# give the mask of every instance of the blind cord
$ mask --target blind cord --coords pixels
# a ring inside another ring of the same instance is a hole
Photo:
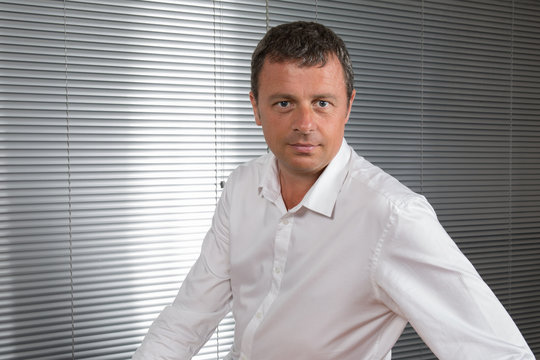
[[[218,128],[219,123],[218,114],[218,82],[217,78],[218,74],[218,66],[217,61],[218,57],[217,44],[217,15],[216,13],[218,4],[218,0],[213,0],[213,50],[214,72],[213,76],[214,82],[214,132],[215,176],[215,201],[218,202],[219,196],[219,186],[223,187],[223,182],[220,182],[219,165],[219,155],[218,151],[219,139]],[[220,356],[220,330],[218,325],[215,332],[216,336],[216,360],[219,360]]]
[[[512,218],[513,214],[513,184],[512,180],[513,176],[513,98],[514,82],[513,84],[514,76],[514,36],[515,14],[515,1],[513,0],[512,5],[511,32],[510,67],[510,101],[509,110],[510,114],[509,125],[509,174],[508,215],[509,248],[508,271],[508,283],[509,305],[509,311],[512,312],[512,289],[513,285],[512,281],[513,239],[513,222]]]
[[[66,145],[67,167],[67,180],[68,202],[68,231],[69,253],[69,265],[70,287],[70,309],[71,331],[71,345],[72,359],[75,360],[75,345],[74,306],[74,293],[73,270],[73,249],[72,226],[72,199],[71,176],[70,149],[70,120],[69,107],[68,66],[67,43],[67,21],[66,0],[64,0],[63,3],[64,29],[64,41],[65,83],[66,127]]]
[[[269,0],[265,0],[265,19],[266,27],[266,31],[267,33],[270,28],[269,19]]]
[[[421,111],[420,118],[421,124],[420,132],[421,140],[421,154],[420,152],[421,160],[420,165],[421,169],[420,178],[420,185],[421,193],[424,194],[424,40],[425,22],[425,18],[424,1],[422,0],[421,5],[421,70],[421,75],[420,73],[421,81],[421,97],[420,101]]]

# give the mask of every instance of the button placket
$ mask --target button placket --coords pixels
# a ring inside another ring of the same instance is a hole
[[[289,245],[292,232],[294,218],[290,214],[286,214],[279,222],[274,242],[274,256],[271,286],[270,290],[255,313],[255,314],[246,327],[244,334],[242,343],[243,355],[246,359],[251,355],[253,342],[255,333],[262,322],[270,307],[278,295],[284,273],[283,271],[287,258]]]

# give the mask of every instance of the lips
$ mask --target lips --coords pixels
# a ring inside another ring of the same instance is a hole
[[[292,143],[294,144],[290,144],[290,145],[296,152],[303,153],[311,153],[317,146],[317,145],[306,143]]]

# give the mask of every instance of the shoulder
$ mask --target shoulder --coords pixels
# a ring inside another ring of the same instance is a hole
[[[265,154],[241,164],[232,171],[228,177],[224,188],[234,189],[235,188],[257,187],[271,160],[272,154]]]
[[[396,210],[404,207],[412,201],[425,201],[424,196],[414,192],[394,177],[357,154],[353,150],[349,165],[349,173],[346,181],[348,196],[359,197],[358,200],[365,204],[369,204],[373,205],[377,204],[391,207]]]
[[[258,172],[262,171],[266,166],[271,159],[273,155],[269,153],[254,158],[243,163],[238,166],[232,173],[249,174],[253,172],[253,171]]]

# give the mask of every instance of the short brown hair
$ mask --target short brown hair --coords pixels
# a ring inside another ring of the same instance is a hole
[[[335,54],[342,65],[348,98],[352,95],[354,84],[354,75],[348,51],[343,40],[327,27],[319,23],[298,21],[279,25],[270,29],[258,44],[252,55],[251,66],[251,90],[255,98],[258,99],[258,80],[260,72],[266,59],[276,62],[289,61],[297,61],[299,66],[324,66],[330,54]]]

